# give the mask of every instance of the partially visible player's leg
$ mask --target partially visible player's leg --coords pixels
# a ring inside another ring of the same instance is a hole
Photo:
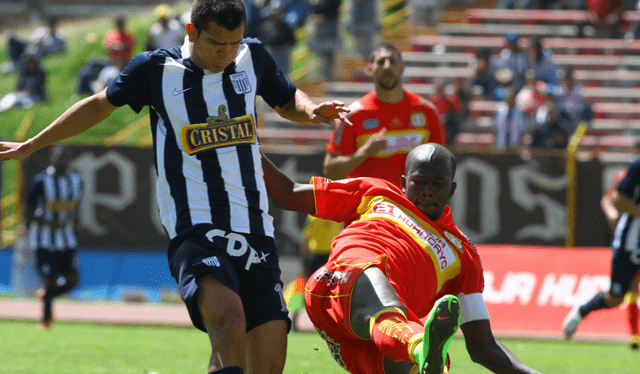
[[[203,325],[206,329],[212,348],[212,352],[209,364],[209,371],[230,367],[239,367],[246,371],[245,358],[247,340],[245,316],[240,298],[236,293],[224,285],[214,276],[210,274],[202,277],[198,280],[197,302]]]
[[[366,269],[360,276],[354,285],[351,303],[351,324],[353,331],[364,339],[372,339],[379,351],[392,361],[405,363],[396,365],[385,359],[385,374],[408,373],[412,365],[406,365],[406,363],[416,363],[418,372],[433,374],[441,374],[445,369],[448,346],[458,328],[460,319],[460,307],[457,298],[451,295],[444,296],[436,302],[424,326],[408,319],[406,308],[402,305],[394,288],[380,269],[372,266]],[[369,330],[364,330],[367,323]]]
[[[632,283],[630,290],[626,293],[625,298],[626,305],[625,306],[625,311],[627,318],[627,322],[631,338],[629,345],[632,349],[636,350],[640,348],[640,340],[638,322],[639,315],[637,302],[638,296],[638,277],[637,275]]]
[[[251,330],[248,334],[248,339],[247,354],[249,373],[254,374],[278,374],[282,373],[284,369],[287,349],[287,322],[283,320],[274,320],[261,325]]]
[[[635,264],[635,253],[627,251],[624,247],[619,246],[613,248],[613,252],[610,275],[611,282],[610,287],[608,292],[601,291],[592,296],[590,299],[581,305],[575,305],[563,321],[562,328],[565,339],[569,339],[573,336],[582,320],[590,313],[599,310],[613,308],[619,306],[624,299],[624,296],[629,289],[633,280],[638,272],[640,265]]]

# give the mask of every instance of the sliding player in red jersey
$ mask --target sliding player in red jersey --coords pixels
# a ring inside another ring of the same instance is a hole
[[[346,228],[334,239],[328,263],[313,274],[306,285],[305,300],[309,317],[328,345],[333,358],[350,373],[374,374],[416,373],[439,374],[449,371],[447,349],[459,325],[464,335],[467,348],[472,360],[497,373],[539,373],[521,362],[504,346],[495,340],[490,327],[488,312],[482,297],[483,275],[479,256],[474,246],[456,226],[446,202],[456,189],[454,178],[456,163],[454,155],[442,145],[431,143],[415,147],[408,155],[401,188],[384,180],[373,178],[358,178],[334,181],[315,176],[309,185],[294,183],[263,156],[263,166],[267,190],[274,203],[283,209],[301,211],[324,219],[345,222]]]

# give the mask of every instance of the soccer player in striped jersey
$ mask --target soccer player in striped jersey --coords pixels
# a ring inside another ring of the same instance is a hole
[[[467,349],[473,361],[496,373],[539,373],[523,363],[493,336],[486,306],[483,300],[483,272],[479,255],[475,247],[454,223],[447,201],[458,186],[453,180],[457,163],[452,153],[439,143],[427,143],[416,147],[408,154],[404,174],[399,186],[382,179],[362,177],[335,181],[314,176],[309,184],[294,183],[263,156],[263,167],[268,193],[282,209],[300,211],[321,218],[345,223],[346,227],[333,241],[329,261],[311,276],[305,287],[305,303],[310,318],[318,332],[326,341],[331,354],[341,367],[353,374],[440,374],[448,372],[449,362],[447,349],[459,325],[464,335]]]
[[[624,301],[625,295],[629,291],[637,292],[637,285],[635,281],[640,268],[640,156],[636,155],[627,168],[626,175],[620,180],[609,198],[613,208],[617,209],[620,215],[614,230],[612,242],[612,253],[609,290],[597,292],[582,304],[576,304],[565,317],[562,324],[562,329],[565,339],[571,339],[582,321],[588,314],[600,310],[618,307]],[[635,348],[637,332],[637,310],[631,305],[632,310],[628,317],[632,335],[631,347]],[[637,303],[637,296],[630,296],[632,304]],[[631,289],[632,284],[636,289]]]
[[[258,40],[242,38],[247,17],[243,0],[194,0],[191,12],[191,22],[186,25],[187,36],[182,46],[145,52],[135,57],[115,80],[103,91],[76,103],[40,133],[22,143],[0,142],[0,160],[23,158],[47,145],[83,132],[107,118],[119,107],[126,105],[138,112],[148,105],[150,111],[157,179],[157,201],[161,220],[171,240],[168,249],[169,268],[177,282],[194,326],[208,333],[212,351],[208,364],[208,372],[217,374],[264,373],[281,373],[285,364],[288,328],[291,322],[282,295],[282,284],[262,170],[259,140],[256,131],[256,99],[258,95],[283,117],[296,122],[333,123],[348,111],[344,103],[337,101],[315,104],[284,75]]]
[[[59,145],[51,147],[50,165],[44,170],[34,176],[28,187],[25,215],[25,224],[28,234],[29,247],[36,252],[37,270],[42,279],[44,288],[38,291],[38,295],[43,299],[43,314],[38,329],[43,330],[48,330],[52,321],[52,309],[53,299],[73,289],[78,283],[79,278],[78,274],[77,243],[75,232],[78,205],[82,196],[83,184],[80,175],[68,167],[71,159],[71,148]]]

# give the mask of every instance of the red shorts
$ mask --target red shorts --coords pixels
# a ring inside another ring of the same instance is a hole
[[[385,255],[373,255],[369,257],[361,257],[362,252],[358,251],[357,257],[347,258],[343,256],[336,261],[331,261],[323,266],[310,276],[305,288],[305,299],[306,309],[310,319],[319,333],[327,343],[331,354],[340,366],[352,373],[384,374],[383,363],[383,356],[372,341],[359,338],[350,328],[350,308],[352,291],[356,281],[363,271],[369,267],[374,266],[380,268],[386,275],[387,259]]]

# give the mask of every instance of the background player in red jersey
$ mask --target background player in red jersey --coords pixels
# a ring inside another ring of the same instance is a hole
[[[350,112],[347,116],[352,126],[342,121],[338,121],[326,148],[327,152],[324,162],[324,173],[328,178],[335,179],[358,177],[376,177],[390,181],[394,184],[398,183],[402,174],[408,152],[417,145],[429,142],[444,144],[447,135],[436,108],[433,104],[420,96],[407,90],[402,87],[402,76],[405,66],[399,50],[391,44],[382,44],[373,50],[367,70],[372,75],[376,88],[349,106]]]
[[[335,181],[315,176],[309,185],[294,183],[263,156],[263,166],[267,191],[276,204],[283,209],[305,212],[324,219],[345,222],[346,227],[333,241],[329,262],[313,274],[306,285],[305,302],[311,321],[327,343],[334,360],[351,373],[385,374],[398,373],[448,373],[447,348],[460,324],[471,359],[494,372],[505,373],[539,373],[521,362],[504,346],[495,340],[490,327],[488,312],[482,297],[483,275],[479,256],[474,246],[456,226],[446,202],[456,189],[454,178],[456,163],[453,154],[442,145],[431,143],[415,147],[407,156],[405,174],[401,179],[401,187],[377,178],[358,178]]]

